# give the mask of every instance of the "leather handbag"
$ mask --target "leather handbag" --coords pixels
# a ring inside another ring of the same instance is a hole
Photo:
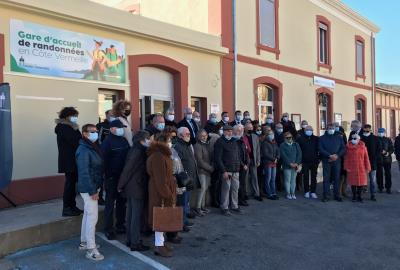
[[[188,175],[186,171],[183,171],[175,175],[175,179],[176,177],[178,187],[181,188],[186,187],[186,190],[190,190],[189,191],[194,189],[194,186],[193,179]]]
[[[164,232],[177,232],[182,231],[183,227],[183,211],[182,207],[176,207],[174,203],[172,207],[165,207],[163,201],[161,207],[153,207],[153,231]]]

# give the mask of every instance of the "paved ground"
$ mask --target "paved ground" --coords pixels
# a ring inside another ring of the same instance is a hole
[[[150,251],[143,254],[172,269],[192,270],[203,269],[211,270],[216,269],[311,269],[400,269],[400,221],[399,216],[400,210],[399,175],[397,164],[393,164],[394,193],[392,195],[382,194],[377,195],[378,202],[366,201],[362,204],[346,200],[342,203],[334,202],[323,203],[318,200],[306,200],[299,195],[297,201],[280,200],[259,202],[251,200],[251,206],[245,209],[245,214],[238,216],[222,217],[216,209],[205,218],[195,218],[195,226],[190,233],[182,234],[184,240],[182,244],[175,246],[175,257],[165,259],[154,256]],[[23,269],[155,269],[100,239],[99,242],[102,246],[101,250],[106,256],[105,261],[98,263],[89,262],[76,250],[77,238],[51,245],[23,251],[8,257],[17,266]],[[144,238],[145,242],[152,243],[152,238]],[[154,268],[163,268],[154,264]]]

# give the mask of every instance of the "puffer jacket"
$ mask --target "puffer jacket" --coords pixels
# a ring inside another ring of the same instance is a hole
[[[280,158],[280,150],[278,144],[274,141],[276,140],[270,141],[267,139],[265,139],[261,144],[261,162],[262,166],[266,166],[268,164],[274,163],[275,160],[279,160]]]
[[[89,195],[93,195],[97,193],[98,189],[102,186],[103,180],[103,163],[102,158],[96,151],[92,143],[84,139],[79,140],[79,145],[75,155],[76,159],[77,168],[78,174],[78,181],[77,188],[78,192],[83,193],[89,193]]]

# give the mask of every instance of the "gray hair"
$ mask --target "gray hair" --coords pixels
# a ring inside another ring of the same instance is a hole
[[[173,107],[169,107],[165,112],[165,114],[163,115],[167,116],[171,113],[175,113],[175,111]]]
[[[190,130],[186,127],[181,127],[177,129],[177,136],[182,136],[182,135],[185,131],[189,131]]]
[[[185,114],[189,114],[192,113],[192,108],[189,107],[185,107],[183,110],[184,115]]]
[[[238,131],[236,130],[244,129],[244,126],[240,124],[238,124],[233,127],[233,131]]]
[[[206,133],[208,136],[208,132],[204,129],[200,129],[197,133],[196,137],[199,138],[200,137],[202,133]]]
[[[214,113],[210,113],[209,115],[209,119],[213,118],[217,118],[217,115]]]

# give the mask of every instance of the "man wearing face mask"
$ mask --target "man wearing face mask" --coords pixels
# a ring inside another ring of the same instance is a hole
[[[304,197],[308,199],[310,198],[317,199],[316,191],[317,181],[317,171],[319,163],[319,149],[318,151],[319,138],[313,134],[313,129],[310,125],[304,128],[304,135],[299,137],[297,141],[302,151],[302,176],[304,191]],[[309,185],[311,181],[311,186]]]
[[[106,193],[104,215],[104,229],[106,237],[111,240],[115,239],[117,233],[126,233],[125,222],[126,201],[117,190],[119,179],[125,164],[126,157],[130,147],[124,136],[124,131],[125,125],[119,120],[115,120],[110,123],[110,134],[102,144],[101,149],[103,154],[105,174],[105,189]],[[116,201],[116,229],[114,229],[114,204]]]
[[[233,127],[237,125],[241,125],[242,124],[243,116],[241,111],[240,110],[236,110],[238,111],[235,111],[235,117],[234,121],[230,122],[229,125],[231,125]]]
[[[276,193],[276,186],[275,182],[276,178],[276,172],[278,161],[280,158],[280,150],[275,140],[275,136],[273,130],[268,130],[266,134],[267,136],[265,140],[261,144],[261,167],[264,172],[264,188],[268,199],[273,200],[278,200],[279,198]]]
[[[260,164],[260,146],[259,139],[257,135],[253,133],[253,126],[251,123],[247,123],[245,127],[245,134],[243,137],[243,141],[245,145],[247,153],[249,157],[249,175],[248,173],[250,187],[251,187],[252,194],[256,200],[261,201],[264,199],[260,196],[260,192],[257,173],[257,169]]]
[[[177,131],[177,135],[178,139],[174,147],[180,158],[184,169],[187,173],[189,177],[193,180],[194,190],[198,189],[200,186],[200,182],[199,180],[197,164],[195,158],[193,148],[191,144],[191,133],[188,128],[184,127],[180,127]],[[182,201],[180,202],[184,209],[184,213],[187,217],[192,218],[195,216],[191,212],[191,208],[189,204],[191,195],[191,191],[186,190],[181,197]]]
[[[204,128],[207,132],[207,133],[211,133],[218,134],[220,126],[218,124],[217,117],[215,113],[211,113],[209,116],[209,118]]]
[[[232,140],[233,132],[233,128],[227,124],[223,128],[223,136],[216,142],[214,152],[215,166],[221,177],[221,204],[220,206],[223,216],[231,216],[230,210],[236,213],[240,213],[242,212],[238,205],[239,176],[241,164],[239,145],[236,140]]]
[[[154,136],[163,131],[164,131],[165,127],[165,120],[162,114],[158,113],[154,115],[150,125],[145,129],[148,133],[149,131],[150,136]]]
[[[249,205],[247,201],[247,183],[249,160],[249,156],[246,150],[246,147],[243,141],[244,129],[242,125],[237,125],[233,127],[233,137],[237,142],[239,147],[239,151],[241,163],[239,175],[239,181],[238,200],[238,204],[241,206],[247,206]]]
[[[149,249],[149,247],[142,244],[141,239],[140,231],[142,223],[142,218],[144,209],[147,209],[146,203],[148,200],[148,176],[146,170],[146,166],[147,156],[146,152],[150,144],[150,134],[146,131],[143,130],[134,135],[134,143],[127,155],[126,162],[118,182],[118,190],[122,195],[123,197],[127,198],[127,242],[127,246],[129,246],[132,251],[145,251]]]
[[[297,131],[297,138],[298,138],[305,135],[305,129],[308,125],[308,121],[304,120],[301,121],[301,126],[300,130]]]
[[[365,124],[363,129],[363,133],[360,135],[361,139],[365,144],[367,148],[369,160],[370,160],[371,170],[368,175],[369,177],[370,195],[371,195],[370,199],[373,201],[376,201],[376,174],[378,159],[381,155],[382,151],[381,145],[378,139],[378,137],[373,134],[371,130],[371,125],[367,124]]]
[[[294,138],[297,138],[297,133],[295,125],[293,121],[289,120],[289,115],[288,113],[284,113],[282,116],[280,124],[281,123],[283,127],[283,132],[290,132]]]
[[[177,128],[179,127],[175,121],[175,113],[174,108],[170,107],[171,108],[168,108],[164,115],[165,119],[165,126],[171,126]]]
[[[251,119],[249,111],[244,111],[243,113],[243,117],[242,124],[243,126],[247,124],[248,122],[252,122],[252,119]]]
[[[201,121],[200,113],[198,111],[194,111],[193,114],[193,119],[197,126],[197,129],[200,130],[202,126]]]
[[[196,142],[196,135],[199,129],[198,124],[194,121],[193,117],[193,113],[191,108],[190,107],[186,107],[183,111],[184,115],[184,119],[183,119],[178,123],[178,127],[186,127],[190,132],[190,144],[194,145]]]
[[[58,173],[65,173],[65,180],[63,198],[63,207],[62,216],[78,216],[83,212],[76,205],[76,184],[78,180],[78,177],[75,159],[75,153],[79,145],[79,142],[82,136],[79,130],[79,127],[77,123],[79,112],[73,107],[64,107],[59,113],[59,118],[55,120],[56,123],[55,132],[57,136],[58,156]]]
[[[268,126],[273,130],[275,130],[275,125],[273,121],[273,116],[272,114],[268,114],[266,120],[266,122],[261,126]]]
[[[361,122],[358,120],[353,120],[351,123],[351,132],[350,132],[348,140],[350,141],[352,137],[353,134],[356,134],[360,136],[361,138],[361,134],[362,135],[364,131],[363,131]]]
[[[221,121],[219,122],[219,126],[222,127],[226,125],[230,125],[229,120],[230,120],[228,112],[225,112],[225,111],[221,113]]]
[[[276,173],[276,187],[278,191],[282,191],[283,189],[283,183],[282,181],[283,177],[282,164],[280,159],[279,159],[277,164]],[[277,123],[275,127],[275,133],[274,137],[276,142],[278,145],[279,148],[281,144],[284,143],[283,126],[281,123]]]
[[[383,188],[385,187],[388,194],[391,194],[391,188],[392,184],[391,175],[392,155],[394,151],[393,143],[391,139],[385,136],[386,132],[384,128],[378,128],[378,137],[381,147],[382,152],[378,159],[377,168],[377,181],[379,192],[383,192]],[[383,175],[383,170],[385,175],[385,181]],[[385,186],[384,183],[385,182]]]
[[[332,124],[328,124],[327,129],[324,135],[320,137],[319,142],[319,147],[318,147],[323,166],[323,197],[322,202],[328,202],[330,195],[330,184],[332,181],[334,188],[334,199],[339,202],[342,202],[339,189],[340,185],[340,180],[341,160],[345,153],[345,146],[342,137],[335,134],[335,126]]]

